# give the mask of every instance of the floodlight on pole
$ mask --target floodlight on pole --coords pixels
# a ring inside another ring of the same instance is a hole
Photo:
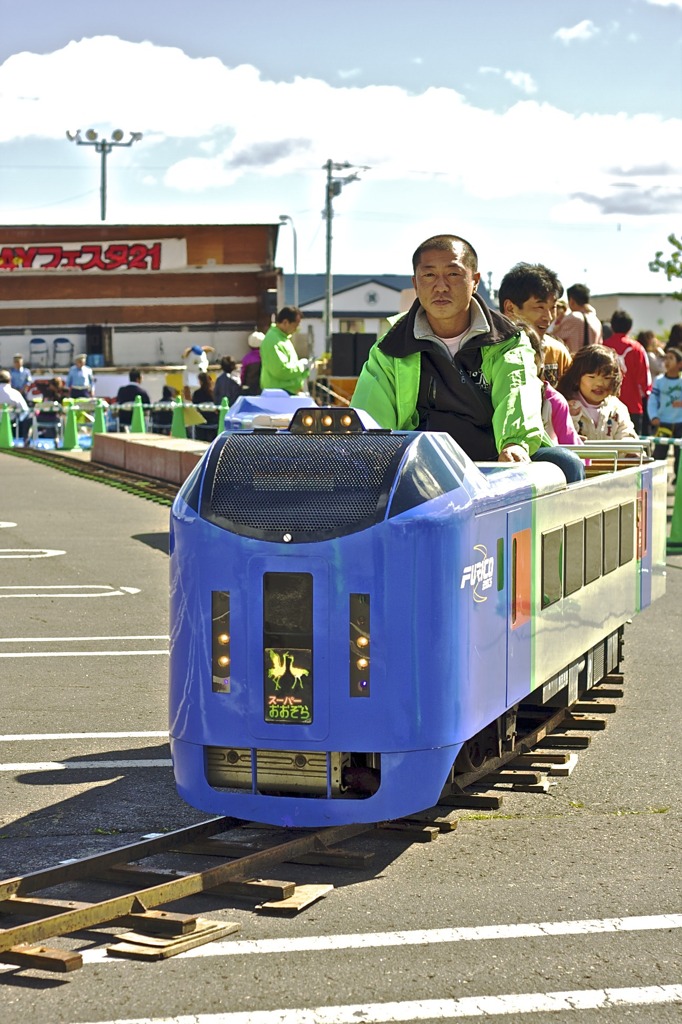
[[[331,351],[332,295],[332,275],[331,266],[333,199],[339,195],[344,185],[360,180],[358,171],[370,169],[366,166],[359,166],[352,173],[342,177],[334,176],[333,172],[353,169],[354,165],[348,162],[336,163],[330,159],[322,166],[327,173],[325,199],[325,206],[322,215],[326,222],[326,276],[324,314],[325,340],[327,351]]]
[[[280,215],[279,219],[281,223],[290,223],[293,234],[293,252],[294,284],[294,292],[293,303],[295,307],[298,307],[299,301],[298,276],[297,263],[297,235],[293,219],[288,215]]]
[[[116,147],[129,147],[144,137],[141,132],[130,132],[128,140],[124,142],[125,134],[120,128],[113,131],[110,140],[105,138],[100,139],[97,131],[91,128],[82,137],[80,128],[74,133],[66,132],[67,138],[78,145],[92,145],[101,156],[100,212],[102,221],[106,220],[106,191],[107,187],[106,166],[106,156]]]

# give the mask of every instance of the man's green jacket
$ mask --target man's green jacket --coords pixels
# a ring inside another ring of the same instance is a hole
[[[268,330],[260,346],[261,360],[260,389],[273,388],[282,389],[293,395],[299,393],[309,372],[308,360],[299,358],[289,336],[273,323]]]
[[[492,427],[497,452],[511,444],[522,445],[531,456],[538,448],[553,445],[542,424],[540,384],[535,365],[533,350],[527,337],[520,328],[501,339],[493,324],[493,330],[486,336],[475,336],[465,342],[460,351],[473,347],[479,348],[481,356],[481,373],[490,387],[489,393],[493,408]],[[415,430],[419,428],[418,401],[423,343],[407,341],[407,347],[413,349],[400,356],[389,355],[381,348],[387,334],[373,346],[362,370],[350,406],[366,410],[382,428]]]

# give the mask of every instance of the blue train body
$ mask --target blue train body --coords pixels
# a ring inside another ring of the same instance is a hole
[[[601,656],[606,671],[618,661],[617,637],[625,621],[662,592],[665,537],[653,514],[664,476],[660,463],[608,475],[567,489],[562,473],[550,465],[475,465],[447,435],[364,430],[347,410],[302,409],[288,430],[229,432],[218,437],[173,504],[171,527],[171,620],[170,737],[177,787],[186,802],[206,811],[289,826],[316,826],[391,819],[435,805],[463,745],[530,695],[549,703],[589,684]]]

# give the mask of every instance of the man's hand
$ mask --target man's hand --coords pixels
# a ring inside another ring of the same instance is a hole
[[[498,461],[503,462],[529,462],[530,458],[527,452],[523,446],[516,444],[511,444],[502,449],[498,457]]]

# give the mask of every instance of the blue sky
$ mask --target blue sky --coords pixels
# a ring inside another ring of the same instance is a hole
[[[93,127],[107,138],[114,128],[144,133],[141,142],[111,154],[108,163],[108,223],[277,222],[281,213],[292,217],[297,231],[299,273],[325,271],[324,164],[327,159],[367,168],[334,199],[333,269],[338,273],[409,273],[411,252],[422,239],[439,230],[464,234],[478,249],[483,273],[495,287],[506,270],[520,259],[548,263],[567,285],[582,279],[595,291],[671,291],[666,279],[646,266],[671,231],[679,232],[682,207],[682,0],[420,0],[345,0],[338,4],[313,0],[121,0],[106,4],[83,0],[0,0],[0,224],[99,223],[99,159],[93,149],[68,143],[65,131]],[[280,233],[277,260],[289,273],[293,268],[293,236],[287,225]]]

